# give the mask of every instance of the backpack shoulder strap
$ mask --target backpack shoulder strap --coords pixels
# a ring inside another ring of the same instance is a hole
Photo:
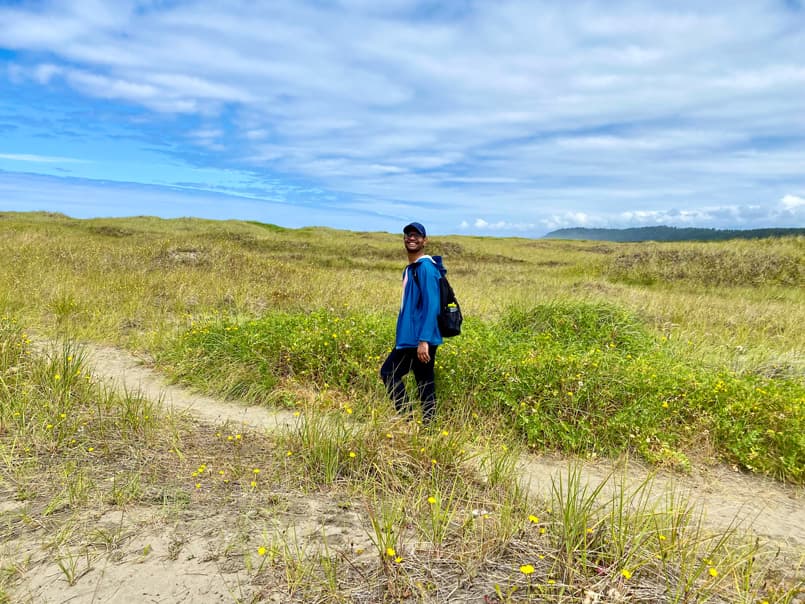
[[[409,275],[411,276],[417,287],[420,287],[418,275],[418,262],[408,264]]]

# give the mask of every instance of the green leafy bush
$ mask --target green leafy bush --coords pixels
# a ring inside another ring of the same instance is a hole
[[[437,352],[437,373],[440,413],[463,412],[469,406],[478,413],[505,416],[531,446],[586,455],[615,455],[624,451],[634,451],[653,463],[687,469],[692,457],[717,457],[755,471],[802,483],[805,464],[803,385],[797,380],[736,373],[724,367],[707,367],[695,363],[661,338],[656,338],[638,318],[617,307],[603,303],[559,302],[527,308],[510,309],[495,323],[468,317],[463,335],[446,342]],[[215,319],[191,326],[167,357],[181,378],[230,394],[270,399],[270,391],[283,379],[324,388],[336,388],[358,398],[383,395],[377,371],[393,340],[393,321],[380,315],[343,315],[322,309],[309,314],[276,312],[255,320]]]

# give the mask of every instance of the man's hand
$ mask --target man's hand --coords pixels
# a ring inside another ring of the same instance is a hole
[[[430,361],[429,346],[426,341],[422,341],[418,343],[417,352],[417,356],[419,361],[423,363],[427,363]]]

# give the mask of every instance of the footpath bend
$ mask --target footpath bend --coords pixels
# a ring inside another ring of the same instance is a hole
[[[677,475],[651,469],[632,460],[626,465],[608,461],[572,461],[580,468],[582,481],[594,488],[611,475],[601,492],[604,496],[622,482],[636,486],[652,475],[652,495],[659,496],[668,489],[675,489],[703,512],[704,524],[715,529],[725,529],[739,523],[741,530],[752,531],[794,551],[805,551],[805,490],[799,487],[784,485],[764,477],[746,474],[724,466],[695,468],[689,475]],[[118,389],[137,392],[154,401],[161,401],[165,408],[187,412],[200,421],[218,424],[227,422],[241,425],[245,428],[268,430],[288,429],[297,421],[291,411],[268,409],[239,402],[220,400],[195,393],[181,386],[173,385],[141,359],[122,349],[89,343],[82,343],[89,365],[95,377]],[[520,457],[518,468],[522,483],[535,494],[548,497],[553,479],[568,471],[570,459],[526,453]]]

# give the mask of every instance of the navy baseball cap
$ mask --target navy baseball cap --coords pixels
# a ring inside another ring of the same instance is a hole
[[[417,222],[411,222],[403,228],[403,233],[407,234],[412,231],[416,231],[426,238],[426,229],[421,223]]]

